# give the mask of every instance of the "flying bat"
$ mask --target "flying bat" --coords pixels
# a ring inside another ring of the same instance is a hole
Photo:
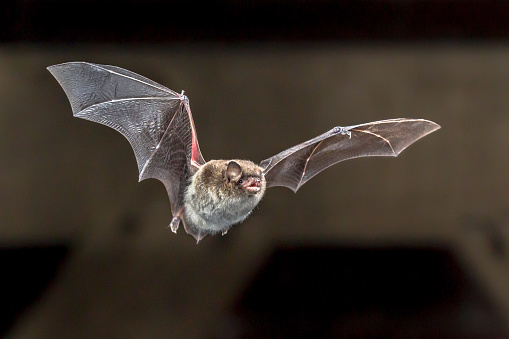
[[[85,62],[70,62],[47,67],[51,73],[61,85],[70,102],[74,116],[103,124],[116,130],[126,137],[133,148],[139,169],[139,181],[149,178],[159,179],[167,190],[173,216],[169,226],[176,233],[181,221],[186,232],[194,237],[198,243],[206,235],[220,233],[225,234],[232,226],[245,220],[260,201],[268,187],[281,186],[289,188],[295,192],[310,179],[333,164],[352,158],[370,156],[396,156],[415,141],[440,128],[439,124],[423,119],[390,119],[344,127],[336,127],[310,140],[304,142],[262,161],[258,165],[248,160],[215,160],[205,161],[201,153],[188,99],[184,92],[178,93],[136,73],[115,66],[94,64]]]

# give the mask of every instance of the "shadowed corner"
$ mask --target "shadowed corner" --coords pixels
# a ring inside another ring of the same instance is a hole
[[[0,319],[0,336],[6,334],[9,330],[24,313],[45,293],[52,283],[69,254],[70,250],[68,246],[64,244],[59,245],[12,247],[6,247],[0,248],[0,267],[2,267],[2,288],[0,292],[0,300],[2,300],[2,316]]]
[[[235,333],[235,338],[286,338],[301,337],[334,338],[344,337],[411,338],[437,337],[444,338],[503,338],[508,332],[503,317],[486,294],[472,277],[468,275],[448,247],[421,248],[417,247],[398,247],[364,248],[303,246],[299,247],[283,247],[276,249],[243,291],[222,325],[216,329],[217,339],[226,333]]]

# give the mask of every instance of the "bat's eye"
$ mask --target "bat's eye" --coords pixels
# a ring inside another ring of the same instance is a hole
[[[243,184],[243,180],[241,178],[238,182],[239,185]]]

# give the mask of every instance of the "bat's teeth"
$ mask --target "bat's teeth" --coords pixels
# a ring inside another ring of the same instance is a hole
[[[252,182],[246,188],[246,190],[252,193],[256,193],[259,192],[261,188],[259,187],[261,186],[260,181],[255,179],[256,180],[252,180]]]
[[[260,191],[260,187],[258,186],[249,186],[245,189],[249,192],[252,193],[256,193]]]
[[[259,178],[255,178],[251,184],[250,183],[250,187],[260,187],[260,180]]]
[[[246,181],[244,185],[242,185],[243,189],[253,194],[259,192],[261,188],[261,179],[257,177],[249,177]]]

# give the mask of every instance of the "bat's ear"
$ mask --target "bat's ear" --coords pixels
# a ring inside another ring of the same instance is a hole
[[[227,166],[227,168],[225,172],[225,176],[228,182],[234,181],[238,181],[242,175],[242,171],[241,167],[238,163],[234,161],[230,161]]]

